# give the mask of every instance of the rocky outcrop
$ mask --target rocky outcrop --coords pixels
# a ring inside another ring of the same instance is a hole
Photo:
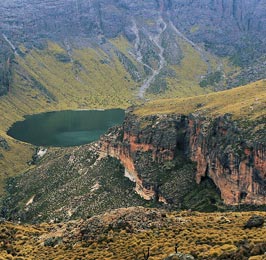
[[[262,216],[254,215],[252,216],[251,216],[245,225],[244,228],[250,228],[257,227],[255,228],[262,227],[264,224],[264,218]]]
[[[112,135],[107,135],[107,138],[103,137],[101,141],[101,150],[104,156],[106,155],[114,157],[120,160],[123,165],[124,165],[125,169],[125,176],[129,178],[129,179],[137,184],[135,189],[138,194],[145,199],[148,200],[152,199],[155,195],[153,188],[144,186],[143,181],[140,177],[136,169],[134,160],[132,152],[139,150],[143,152],[151,150],[153,146],[149,145],[141,144],[139,145],[134,142],[135,137],[127,136],[127,133],[123,137],[123,141],[118,144],[117,139],[123,129],[119,129],[115,129],[115,132],[112,132]]]
[[[159,117],[156,116],[146,119],[151,121],[139,121],[133,115],[126,118],[122,127],[115,128],[111,129],[109,133],[101,138],[101,149],[102,153],[119,159],[125,168],[125,176],[129,178],[132,181],[136,183],[136,192],[147,200],[152,200],[155,196],[159,196],[158,200],[167,204],[167,201],[157,191],[158,183],[149,182],[150,176],[152,170],[148,168],[148,173],[144,174],[142,165],[137,163],[140,156],[148,153],[148,158],[146,158],[158,163],[166,161],[170,161],[174,159],[178,149],[180,149],[178,142],[181,144],[184,134],[182,130],[179,135],[176,130],[176,125],[178,122],[181,126],[185,122],[183,117],[168,118],[163,116]],[[143,130],[141,123],[148,124]]]
[[[183,115],[166,115],[150,116],[143,118],[139,118],[129,113],[122,127],[112,129],[108,134],[101,139],[101,151],[105,154],[112,156],[119,159],[125,167],[126,171],[126,176],[136,183],[136,192],[146,199],[152,199],[156,194],[160,194],[160,181],[156,183],[156,188],[154,185],[150,185],[151,175],[157,176],[158,172],[153,172],[149,169],[149,174],[143,174],[144,168],[138,165],[142,163],[140,158],[144,156],[146,159],[158,164],[172,161],[179,157],[187,158],[196,163],[196,173],[195,177],[198,184],[207,177],[212,179],[221,192],[221,197],[227,205],[247,204],[262,205],[266,204],[266,149],[263,135],[258,139],[253,136],[246,136],[252,125],[243,129],[240,122],[233,121],[229,115],[222,116],[212,119],[197,115],[181,116]],[[161,201],[168,202],[163,197]]]

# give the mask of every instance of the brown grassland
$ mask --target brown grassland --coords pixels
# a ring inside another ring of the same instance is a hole
[[[143,259],[143,253],[149,246],[151,254],[149,260],[156,260],[163,259],[173,252],[175,244],[178,243],[178,250],[183,253],[189,253],[193,255],[198,259],[232,259],[232,256],[241,255],[237,259],[249,259],[244,256],[245,247],[248,248],[248,255],[252,260],[266,259],[261,253],[261,247],[266,247],[266,227],[247,229],[243,228],[247,220],[253,213],[210,213],[186,212],[173,213],[166,212],[163,220],[148,223],[143,217],[143,229],[131,227],[131,230],[125,229],[106,229],[104,233],[92,234],[96,238],[82,239],[78,238],[82,221],[58,224],[23,225],[6,222],[0,224],[1,233],[0,252],[0,259],[27,260],[36,259],[40,260],[45,259],[57,260],[62,259],[105,259],[122,260]],[[60,238],[62,242],[57,245],[47,245],[46,241],[50,238]],[[114,218],[112,214],[105,214],[103,218],[110,218],[105,224],[111,223]],[[257,212],[257,214],[266,217],[266,212]],[[137,211],[141,209],[136,208]]]

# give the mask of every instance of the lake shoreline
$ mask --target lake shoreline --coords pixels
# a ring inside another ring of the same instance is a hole
[[[25,120],[15,122],[9,129],[7,132],[8,135],[16,140],[28,143],[35,146],[52,147],[68,147],[82,145],[97,141],[100,136],[106,132],[109,128],[122,123],[125,117],[125,111],[121,109],[106,109],[102,110],[96,109],[98,110],[75,110],[53,111],[32,115],[24,116]]]

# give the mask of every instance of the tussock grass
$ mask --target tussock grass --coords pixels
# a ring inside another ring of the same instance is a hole
[[[78,235],[79,229],[82,225],[82,221],[75,221],[67,223],[51,224],[42,224],[33,226],[27,225],[20,225],[9,223],[4,223],[0,224],[1,235],[0,254],[3,259],[19,259],[57,259],[113,259],[122,260],[143,259],[143,251],[150,247],[150,259],[155,260],[162,260],[174,251],[175,244],[178,243],[178,250],[183,253],[189,253],[194,255],[198,259],[213,259],[224,256],[222,259],[230,259],[230,255],[239,252],[241,258],[241,245],[245,244],[251,248],[249,254],[253,255],[253,259],[260,259],[256,252],[259,252],[257,244],[265,243],[265,227],[249,229],[243,229],[244,224],[252,214],[258,214],[266,217],[266,212],[222,213],[213,213],[209,214],[194,212],[182,212],[178,213],[168,212],[165,217],[160,223],[160,227],[156,226],[145,229],[135,229],[131,232],[124,230],[116,230],[110,229],[100,235],[95,233],[97,239],[81,240]],[[45,241],[52,240],[56,240],[54,238],[65,241],[55,246],[44,246]],[[102,221],[107,218],[109,214],[105,214]],[[111,220],[115,217],[111,215]]]
[[[193,97],[185,98],[181,98],[163,99],[151,101],[145,104],[140,107],[136,108],[135,113],[138,115],[142,116],[154,114],[167,114],[176,113],[187,114],[197,112],[205,115],[214,116],[222,115],[228,113],[232,114],[234,118],[256,119],[266,115],[266,80],[261,80],[256,82],[240,87],[229,90]]]

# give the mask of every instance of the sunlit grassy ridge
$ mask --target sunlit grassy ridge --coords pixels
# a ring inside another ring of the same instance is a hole
[[[248,249],[248,255],[255,259],[265,259],[258,256],[254,258],[254,256],[262,254],[260,247],[265,246],[265,227],[249,229],[243,229],[246,222],[253,212],[239,213],[214,213],[208,214],[193,212],[182,212],[178,213],[162,212],[155,210],[146,210],[139,208],[123,209],[88,220],[57,224],[43,224],[34,226],[5,223],[0,224],[1,232],[0,259],[19,259],[23,260],[38,259],[74,259],[110,259],[122,260],[143,259],[143,251],[147,253],[147,248],[150,247],[150,260],[162,260],[174,251],[175,244],[178,243],[178,251],[192,254],[198,259],[245,259],[243,245]],[[266,217],[266,212],[257,212],[256,214]],[[238,258],[230,258],[235,254],[239,254]],[[118,222],[125,227],[115,226]],[[81,236],[88,233],[87,238]]]
[[[248,85],[220,92],[207,94],[194,97],[184,98],[162,99],[148,102],[140,107],[136,108],[135,113],[142,116],[153,114],[165,114],[176,113],[187,114],[195,112],[201,113],[205,115],[213,116],[222,115],[228,113],[233,114],[233,118],[246,118],[255,119],[266,115],[266,80],[261,80],[256,82],[255,82]]]

